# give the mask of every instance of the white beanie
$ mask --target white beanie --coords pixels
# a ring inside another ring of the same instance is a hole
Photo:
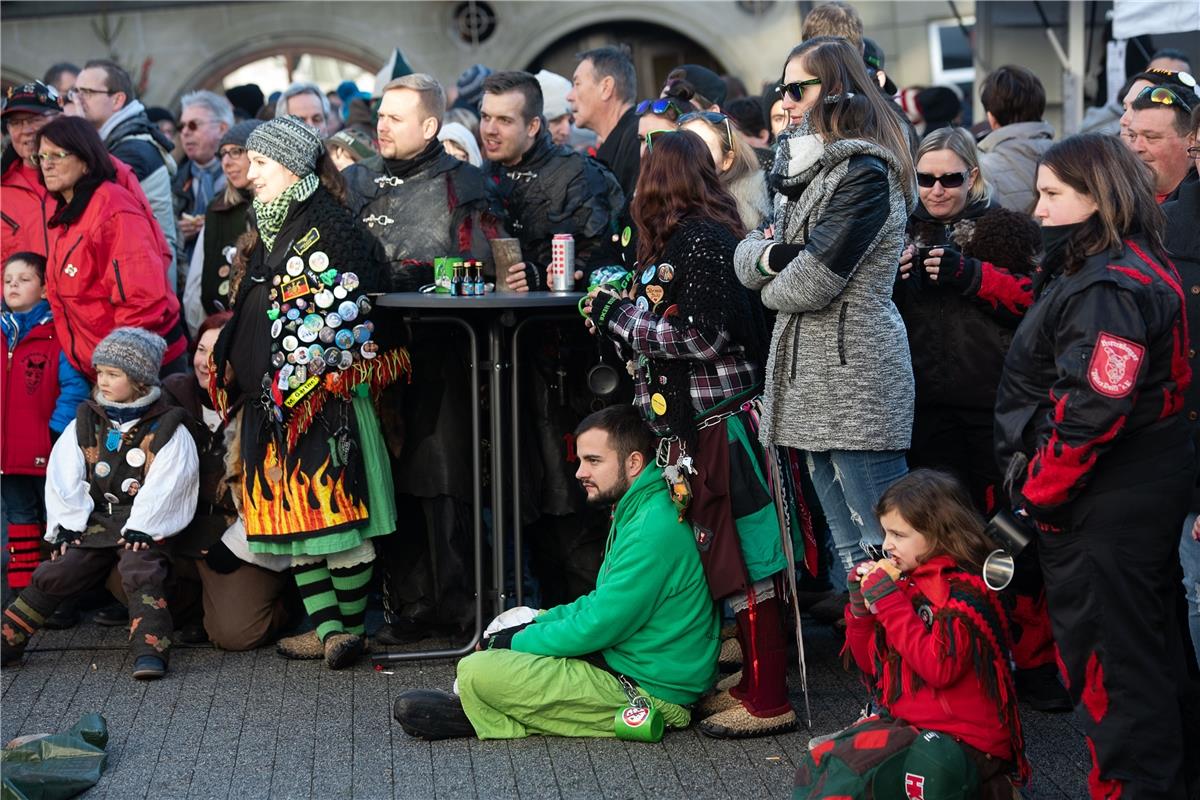
[[[573,87],[571,81],[562,76],[543,69],[534,76],[539,83],[543,94],[543,115],[548,122],[571,112],[571,108],[567,101],[567,95]]]

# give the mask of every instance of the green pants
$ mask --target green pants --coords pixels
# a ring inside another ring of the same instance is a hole
[[[457,671],[458,689],[464,710],[480,739],[513,739],[536,735],[575,737],[614,737],[614,715],[628,704],[628,697],[612,674],[579,659],[542,656],[502,649],[481,651],[460,660]],[[691,712],[684,707],[646,695],[654,707],[660,709],[667,727],[684,728],[691,723]]]

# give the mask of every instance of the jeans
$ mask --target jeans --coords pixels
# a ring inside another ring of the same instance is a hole
[[[1200,666],[1200,544],[1192,536],[1193,527],[1197,520],[1198,512],[1192,511],[1185,520],[1181,537],[1179,552],[1187,601],[1189,627],[1197,665]]]
[[[845,589],[845,576],[855,564],[867,558],[861,543],[881,548],[883,541],[883,532],[874,513],[874,505],[887,487],[908,473],[904,451],[835,451],[806,452],[808,469],[827,521],[841,569],[831,566],[830,579],[837,589]]]

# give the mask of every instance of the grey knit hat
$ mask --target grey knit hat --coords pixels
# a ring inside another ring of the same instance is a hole
[[[229,128],[220,141],[218,147],[218,151],[226,145],[234,145],[240,147],[245,148],[247,143],[247,139],[254,130],[264,124],[264,120],[250,119],[238,123]]]
[[[247,139],[246,149],[257,152],[279,163],[302,179],[315,171],[317,160],[322,150],[322,142],[317,133],[294,116],[277,117],[256,128]]]
[[[167,346],[165,340],[156,334],[140,328],[122,327],[112,331],[94,349],[92,360],[93,367],[108,366],[119,368],[133,381],[146,386],[159,386],[159,373]]]

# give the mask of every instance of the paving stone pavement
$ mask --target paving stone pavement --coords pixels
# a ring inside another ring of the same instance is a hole
[[[320,662],[288,662],[267,648],[247,653],[228,653],[205,647],[176,647],[167,678],[149,683],[134,682],[123,629],[104,629],[88,623],[71,630],[38,634],[21,666],[0,671],[2,740],[30,733],[66,730],[85,712],[100,711],[109,722],[109,765],[100,783],[83,796],[88,800],[309,798],[316,800],[407,798],[605,798],[788,798],[795,766],[811,734],[806,731],[746,741],[716,741],[691,730],[671,732],[657,745],[608,740],[422,741],[411,739],[391,720],[391,700],[406,687],[450,688],[453,677],[452,661],[399,662],[377,672],[366,662],[351,670],[331,672]],[[1030,799],[1085,798],[1088,761],[1082,735],[1072,715],[1046,715],[1024,709],[1028,753],[1035,779],[1023,794]],[[837,654],[840,642],[828,628],[806,624],[813,734],[827,733],[852,722],[865,696],[856,679],[842,670]],[[797,675],[792,674],[793,701],[802,708]]]

